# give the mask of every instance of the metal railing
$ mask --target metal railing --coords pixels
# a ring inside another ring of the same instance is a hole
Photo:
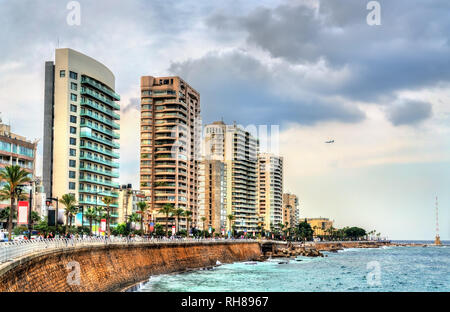
[[[236,239],[214,238],[147,238],[135,237],[131,238],[123,237],[112,237],[108,238],[100,237],[88,237],[86,238],[62,238],[46,239],[24,240],[0,243],[0,264],[6,262],[28,255],[39,252],[50,251],[54,251],[61,249],[85,246],[100,246],[109,245],[132,244],[156,244],[197,243],[234,242],[232,243],[256,241],[252,239]]]

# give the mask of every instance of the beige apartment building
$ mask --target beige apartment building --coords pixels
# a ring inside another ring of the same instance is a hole
[[[258,222],[257,197],[257,166],[258,140],[250,133],[241,127],[235,125],[226,125],[221,120],[205,126],[204,145],[204,150],[205,158],[211,160],[218,160],[224,163],[225,182],[225,186],[222,190],[224,193],[223,197],[227,200],[224,203],[226,214],[225,218],[227,231],[230,227],[230,222],[227,216],[232,214],[234,218],[231,224],[237,232],[257,232]]]
[[[115,93],[115,78],[112,72],[104,65],[92,58],[71,49],[65,48],[55,50],[55,61],[46,62],[45,67],[44,128],[43,183],[47,197],[60,198],[64,194],[71,193],[75,195],[79,204],[85,210],[90,207],[106,207],[101,198],[105,196],[119,197],[114,190],[120,186],[115,180],[119,177],[118,167],[119,149],[118,139],[120,127],[118,123],[120,106],[115,102],[120,100],[119,95]],[[111,221],[113,227],[117,224],[117,204],[112,204]]]
[[[133,189],[131,184],[126,185],[122,185],[118,192],[118,223],[127,223],[130,215],[139,211],[137,204],[142,201],[146,201],[146,197],[143,191]],[[148,224],[148,220],[144,217],[145,224]]]
[[[221,233],[225,234],[226,230],[226,175],[226,166],[223,161],[217,160],[205,159],[200,162],[199,169],[199,213],[198,228],[206,230],[210,228],[215,229],[215,233]],[[203,222],[202,218],[206,218]]]
[[[269,231],[282,228],[280,224],[284,225],[283,220],[283,158],[269,153],[260,153],[258,156],[258,207],[260,226],[262,230]]]
[[[173,207],[191,211],[193,213],[191,226],[197,227],[198,213],[198,170],[200,139],[198,134],[200,130],[200,94],[182,79],[176,76],[168,77],[162,77],[142,76],[141,81],[141,114],[140,189],[144,191],[149,200],[151,216],[153,222],[165,224],[165,216],[158,211],[166,204],[171,204]],[[180,224],[180,229],[186,229],[186,223],[184,219]]]
[[[333,221],[326,218],[318,217],[320,218],[306,218],[307,223],[310,224],[311,227],[314,231],[314,236],[324,235],[328,235],[327,230],[331,228],[333,225]]]
[[[298,226],[300,216],[299,209],[299,203],[298,198],[295,194],[285,193],[283,195],[283,224],[287,223],[287,227],[289,228],[293,228]]]
[[[0,169],[12,165],[18,165],[28,172],[29,172],[30,178],[35,178],[35,162],[37,142],[31,142],[24,137],[15,133],[11,132],[11,128],[10,125],[4,124],[0,118]],[[10,206],[9,200],[0,201],[0,209]],[[36,198],[33,202],[33,206],[35,206]],[[2,187],[3,182],[0,182],[0,187]],[[23,191],[28,192],[28,189]]]

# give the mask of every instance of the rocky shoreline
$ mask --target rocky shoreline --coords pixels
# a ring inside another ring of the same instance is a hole
[[[369,241],[367,242],[324,242],[300,243],[293,243],[289,242],[282,246],[278,245],[273,247],[272,251],[267,251],[257,260],[264,261],[270,258],[295,258],[299,256],[314,257],[327,257],[322,253],[323,251],[330,252],[336,252],[348,248],[379,248],[383,246],[404,246],[397,244],[393,244],[390,242]]]

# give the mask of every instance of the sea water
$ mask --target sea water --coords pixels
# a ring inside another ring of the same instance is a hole
[[[336,253],[324,252],[327,257],[298,257],[294,259],[277,258],[262,262],[243,262],[221,265],[211,270],[198,270],[185,273],[154,276],[134,289],[134,291],[151,292],[239,292],[254,291],[259,292],[272,291],[276,292],[291,291],[398,291],[402,292],[415,291],[450,291],[450,246],[429,246],[427,247],[385,247],[373,249],[346,249]]]

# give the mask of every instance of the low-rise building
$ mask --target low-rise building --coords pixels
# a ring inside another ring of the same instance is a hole
[[[326,218],[318,217],[320,218],[306,218],[307,223],[310,224],[311,227],[314,231],[314,236],[317,236],[328,235],[327,230],[331,228],[333,225],[333,221]]]
[[[4,124],[0,118],[0,169],[13,165],[18,165],[30,173],[30,178],[34,178],[35,174],[35,159],[37,144],[37,142],[32,142],[21,136],[12,132],[10,125]],[[0,201],[0,209],[7,208],[10,204],[8,200],[4,201]],[[0,189],[4,184],[0,181]]]
[[[132,213],[136,213],[139,209],[137,203],[143,201],[145,202],[146,198],[143,191],[137,190],[133,190],[131,184],[126,185],[122,185],[118,192],[118,214],[117,223],[126,223],[129,217]],[[144,220],[147,221],[149,220]]]

